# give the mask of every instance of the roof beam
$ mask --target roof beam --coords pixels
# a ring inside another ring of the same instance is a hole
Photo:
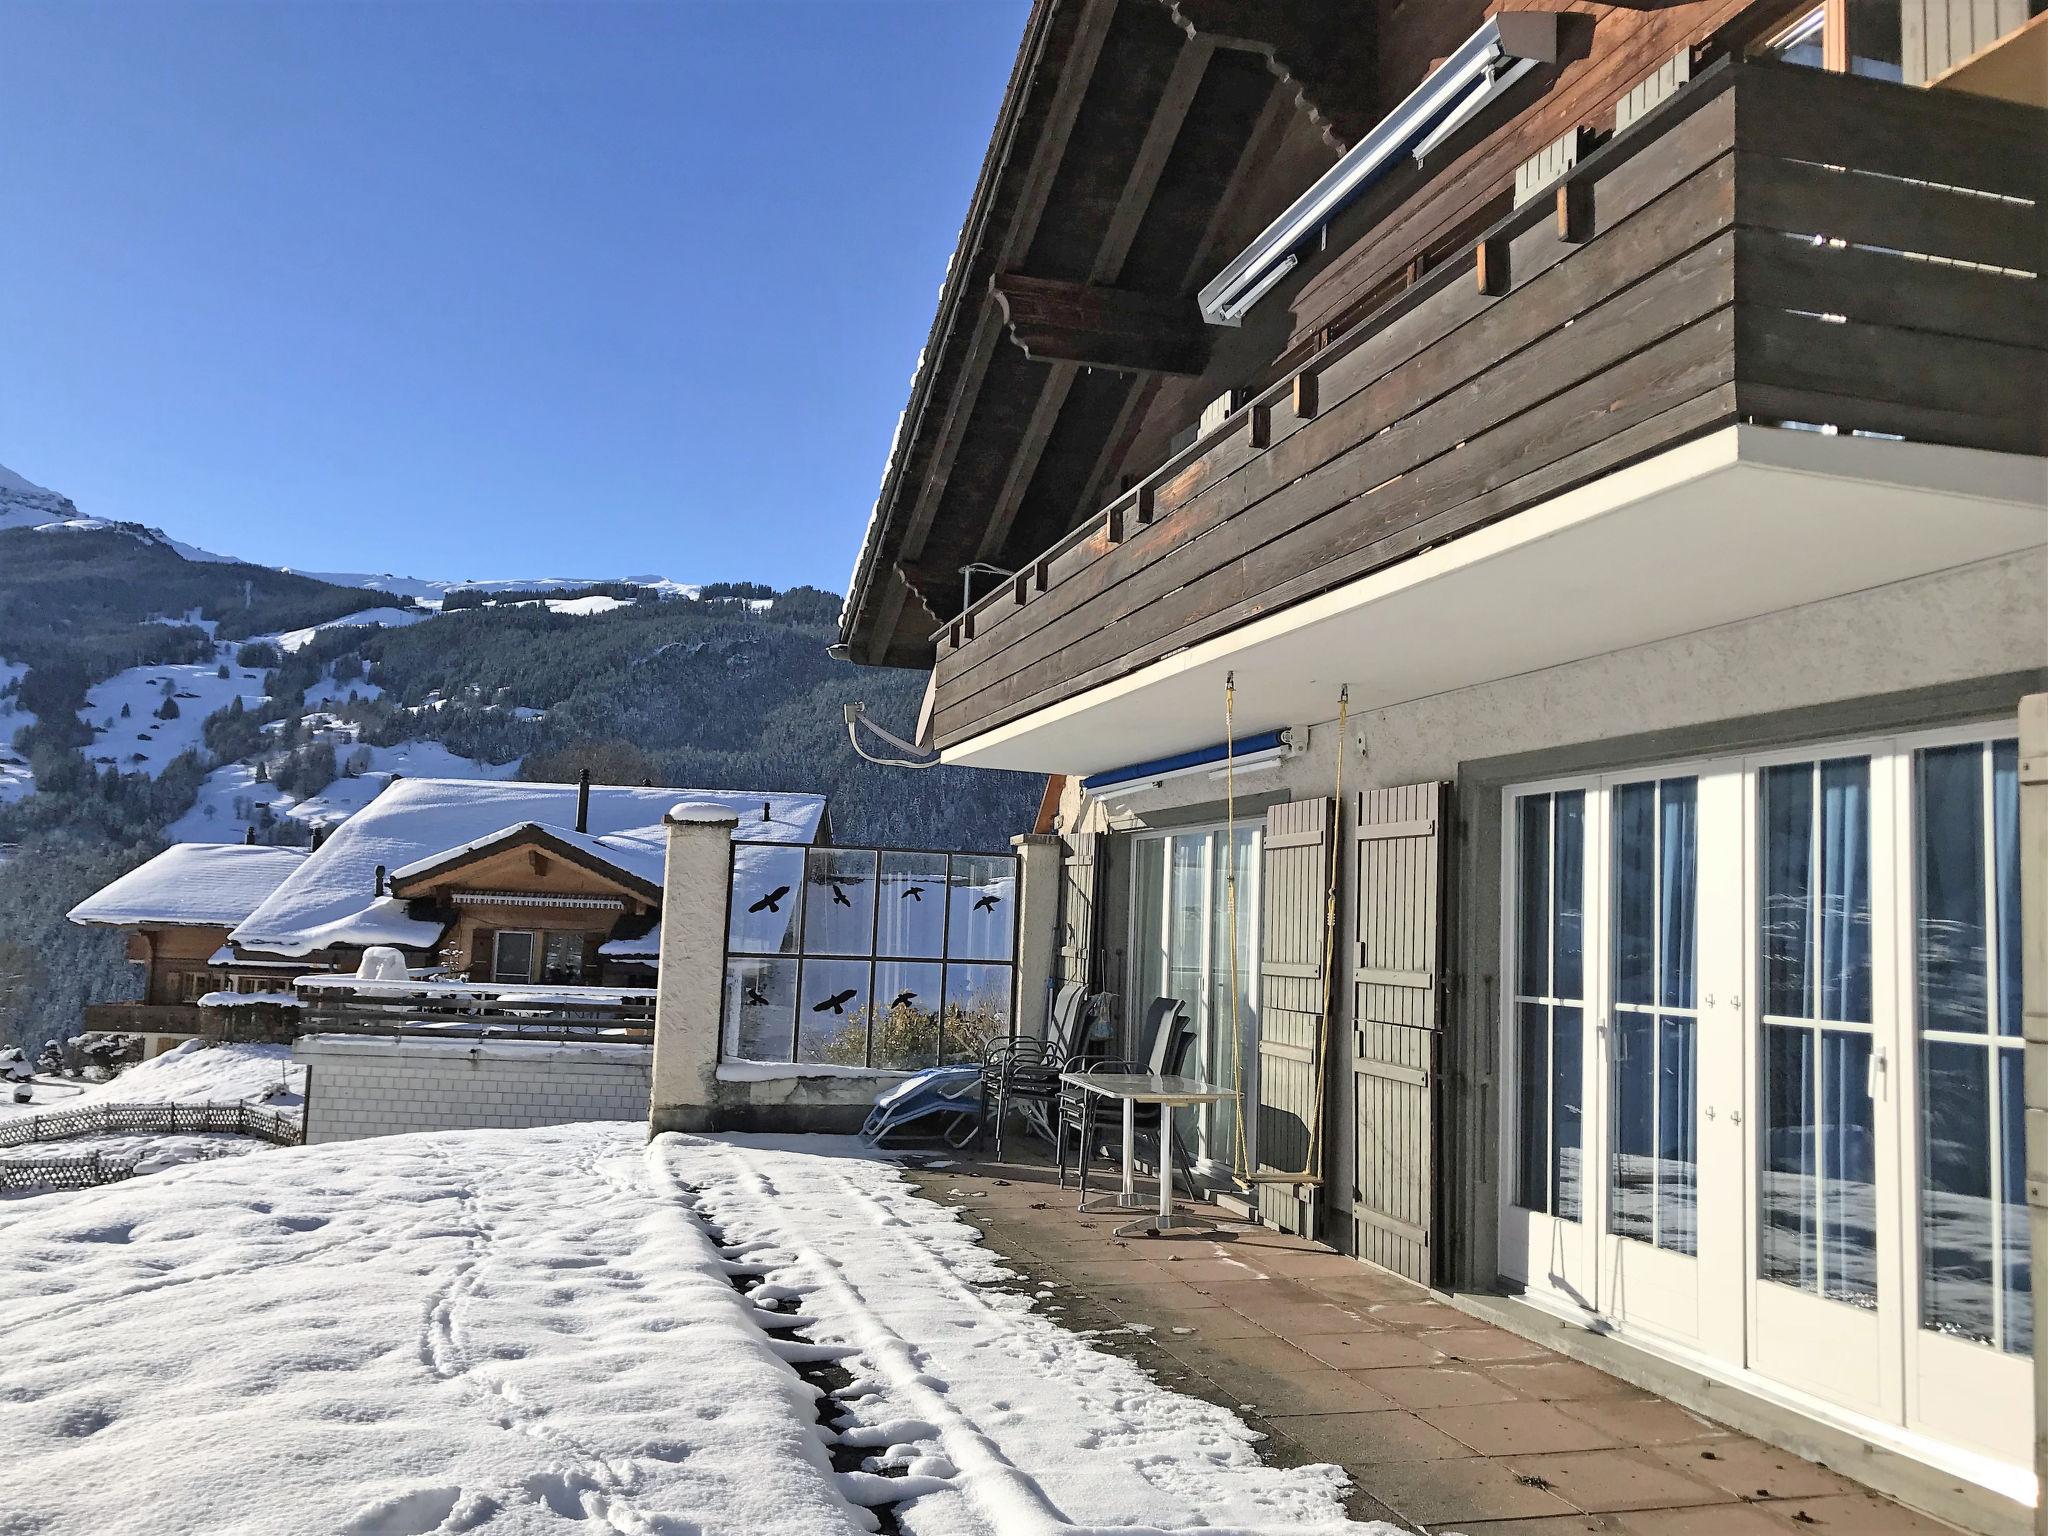
[[[1295,103],[1334,148],[1345,149],[1356,143],[1375,121],[1371,25],[1355,6],[1330,4],[1274,4],[1269,0],[1160,0],[1191,39],[1205,38],[1215,45],[1261,54],[1276,77],[1294,92]]]
[[[1199,376],[1206,367],[1209,345],[1208,332],[1192,299],[1164,297],[1123,289],[1001,272],[990,283],[1012,340],[1033,360],[1105,368],[1127,373]]]

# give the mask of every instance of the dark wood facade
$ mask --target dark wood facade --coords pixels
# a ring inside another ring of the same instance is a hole
[[[1780,66],[1725,61],[1649,119],[1586,159],[1554,192],[1524,206],[1295,368],[939,633],[933,721],[938,745],[959,742],[1714,428],[1739,421],[1810,423],[1969,447],[2046,452],[2042,206],[2048,174],[2037,148],[2044,123],[2031,109]]]
[[[1792,14],[1785,3],[1264,6],[1217,0],[1044,0],[1036,7],[864,550],[842,635],[854,660],[934,668],[933,737],[952,745],[1666,447],[1734,421],[1799,421],[1976,447],[2042,452],[2043,284],[2042,236],[2044,115],[2021,105],[1740,60],[1743,49]],[[1496,9],[1565,11],[1563,57],[1333,220],[1299,267],[1235,328],[1199,327],[1193,292]],[[1514,208],[1516,169],[1570,132],[1586,147],[1560,192]],[[1617,133],[1616,103],[1681,50],[1696,78],[1649,117]],[[1014,574],[976,575],[965,607],[962,568],[979,561]]]

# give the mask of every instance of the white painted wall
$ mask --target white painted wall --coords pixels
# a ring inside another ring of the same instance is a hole
[[[309,1035],[296,1042],[293,1055],[310,1069],[306,1142],[312,1144],[412,1132],[499,1127],[516,1128],[597,1120],[640,1121],[648,1114],[652,1052],[648,1045],[378,1038],[352,1035]]]

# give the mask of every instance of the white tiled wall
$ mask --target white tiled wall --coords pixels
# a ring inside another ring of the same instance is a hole
[[[480,1047],[457,1041],[338,1039],[313,1035],[298,1042],[295,1054],[311,1068],[307,1143],[312,1144],[407,1132],[497,1127],[514,1128],[592,1120],[644,1121],[648,1113],[652,1054],[646,1047],[522,1045],[492,1042]]]

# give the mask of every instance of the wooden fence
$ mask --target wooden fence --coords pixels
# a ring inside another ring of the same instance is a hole
[[[0,1148],[121,1131],[141,1131],[161,1134],[207,1132],[243,1134],[278,1145],[299,1145],[303,1136],[298,1119],[276,1110],[250,1103],[105,1103],[0,1121]]]
[[[81,1158],[25,1160],[0,1160],[0,1192],[35,1192],[89,1188],[134,1177],[141,1154],[129,1159],[109,1159],[96,1152]]]

